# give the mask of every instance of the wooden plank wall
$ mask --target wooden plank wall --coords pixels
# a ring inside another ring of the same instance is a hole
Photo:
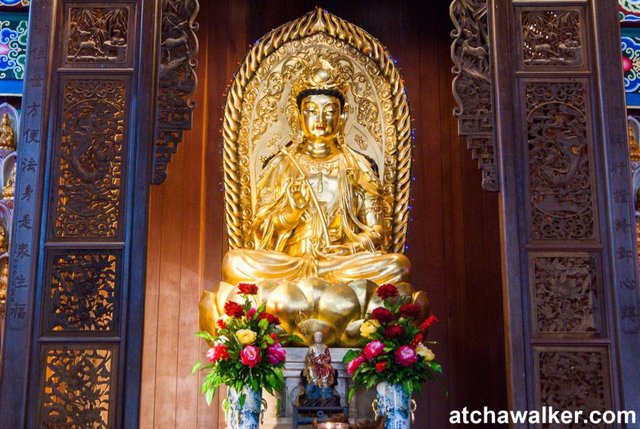
[[[197,70],[200,81],[196,97],[198,107],[194,116],[194,126],[170,164],[167,182],[152,188],[151,197],[143,366],[141,428],[207,428],[224,427],[216,405],[208,409],[199,395],[198,378],[190,375],[190,366],[204,354],[204,347],[193,335],[197,328],[197,302],[202,289],[212,289],[220,277],[220,262],[225,249],[220,127],[225,90],[249,46],[265,33],[312,10],[316,4],[370,32],[384,44],[394,56],[405,79],[415,131],[412,207],[407,253],[413,263],[413,286],[427,291],[441,323],[433,329],[433,338],[441,343],[435,350],[446,369],[444,378],[448,396],[438,386],[430,386],[419,400],[416,428],[448,428],[449,409],[489,407],[493,409],[506,408],[506,392],[501,277],[498,196],[481,190],[481,175],[457,134],[457,126],[452,114],[455,104],[451,95],[450,24],[447,2],[392,1],[235,1],[202,0],[199,20],[200,62]]]

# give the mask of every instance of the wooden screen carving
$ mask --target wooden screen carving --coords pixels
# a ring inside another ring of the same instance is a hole
[[[99,253],[95,252],[80,251],[54,254],[49,262],[48,271],[50,276],[45,297],[44,327],[50,334],[54,335],[63,331],[69,332],[94,331],[106,332],[117,331],[119,327],[116,317],[119,313],[118,309],[120,296],[120,256],[112,251]]]
[[[527,81],[523,86],[526,100],[529,180],[529,193],[531,201],[531,235],[534,240],[552,240],[593,239],[597,235],[594,220],[593,197],[593,176],[589,158],[592,151],[588,131],[585,81],[573,82]]]
[[[34,3],[32,9],[24,118],[16,191],[16,216],[30,220],[13,226],[15,240],[9,289],[9,310],[17,316],[9,318],[6,348],[10,350],[2,368],[0,427],[102,428],[137,427],[138,418],[142,333],[140,310],[143,298],[148,188],[151,166],[154,66],[146,57],[156,55],[155,35],[139,28],[153,28],[156,17],[155,0],[122,0],[113,2],[54,0]]]
[[[127,96],[127,82],[124,80],[75,78],[64,81],[63,92],[61,135],[57,149],[60,159],[55,175],[59,177],[55,205],[55,237],[64,238],[87,238],[92,237],[117,238],[121,236],[121,201],[122,173],[126,168],[123,159],[127,149],[124,144],[124,134],[126,114],[125,103]]]
[[[545,349],[537,352],[537,358],[541,383],[539,394],[541,403],[557,410],[581,411],[590,410],[597,410],[601,412],[611,408],[609,380],[607,375],[608,371],[608,366],[606,348],[580,348],[571,350],[553,349]],[[602,427],[602,425],[585,425],[584,427]]]
[[[78,64],[82,63],[119,64],[128,63],[129,25],[130,10],[125,4],[123,7],[91,7],[81,6],[67,8],[66,26],[64,38],[66,50],[65,62]]]
[[[549,405],[562,409],[588,411],[614,407],[634,409],[640,402],[636,387],[640,380],[640,372],[632,361],[638,350],[637,290],[632,230],[629,226],[632,212],[627,165],[623,157],[626,153],[623,99],[619,61],[619,37],[614,7],[595,0],[534,2],[515,0],[494,0],[496,57],[494,65],[501,87],[496,90],[499,105],[501,171],[504,189],[506,248],[503,256],[509,269],[506,293],[510,308],[510,330],[511,391],[516,392],[510,399],[513,409],[537,409]],[[618,128],[611,125],[618,114],[623,124]]]
[[[601,276],[598,269],[599,265],[597,254],[577,254],[563,256],[538,254],[532,255],[531,263],[530,276],[532,283],[532,311],[535,316],[535,336],[592,336],[602,331],[601,318],[599,312],[601,296]]]
[[[42,381],[44,394],[38,421],[38,427],[79,429],[88,428],[105,428],[113,427],[114,416],[110,411],[111,400],[113,393],[112,389],[114,366],[117,362],[112,349],[82,348],[75,346],[62,346],[58,348],[50,348],[45,351],[42,357],[44,368]]]

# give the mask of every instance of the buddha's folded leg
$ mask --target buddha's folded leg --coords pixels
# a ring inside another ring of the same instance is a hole
[[[318,274],[322,277],[330,281],[338,281],[349,282],[355,280],[369,280],[374,282],[379,285],[386,283],[408,282],[411,268],[409,259],[404,254],[392,253],[391,254],[363,252],[352,255],[344,256],[335,256],[319,261]]]
[[[227,252],[223,259],[222,270],[223,281],[234,285],[243,282],[255,282],[261,280],[268,280],[272,279],[283,280],[291,280],[315,276],[317,272],[315,264],[313,260],[309,258],[296,257],[278,252],[263,250],[239,249],[234,249]]]

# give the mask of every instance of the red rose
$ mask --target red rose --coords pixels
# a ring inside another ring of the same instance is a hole
[[[415,304],[408,303],[403,305],[399,308],[400,315],[406,318],[415,318],[419,317],[420,313],[420,308],[419,306]]]
[[[401,337],[405,334],[405,330],[402,326],[398,325],[390,325],[385,328],[384,333],[384,337],[387,339],[397,339]]]
[[[218,319],[217,322],[216,322],[219,329],[226,329],[226,325],[223,319]]]
[[[403,345],[396,350],[395,355],[395,362],[400,365],[408,367],[414,364],[418,361],[418,356],[415,351],[415,350],[410,347],[406,345]]]
[[[370,318],[378,321],[381,323],[387,323],[392,321],[396,318],[395,317],[393,313],[387,309],[383,307],[379,307],[375,309],[374,309],[372,313]]]
[[[415,338],[411,341],[410,345],[414,348],[423,341],[424,337],[422,333],[418,333]]]
[[[365,358],[366,357],[361,354],[347,364],[347,371],[349,375],[353,375],[353,374],[361,364],[365,362]]]
[[[242,305],[232,301],[227,301],[229,302],[225,303],[224,309],[226,314],[230,317],[236,317],[238,318],[243,316],[244,312]]]
[[[255,346],[251,345],[246,345],[240,352],[240,356],[242,364],[249,367],[254,368],[257,364],[261,362],[261,357],[259,348]]]
[[[426,331],[433,323],[438,322],[437,316],[431,315],[419,326],[419,329],[422,331]]]
[[[221,359],[224,360],[229,359],[229,355],[228,350],[226,346],[222,344],[217,344],[213,347],[207,351],[207,357],[210,362],[216,362]]]
[[[378,340],[369,342],[364,349],[364,354],[367,360],[371,360],[383,353],[384,349],[384,344]]]
[[[245,295],[253,295],[257,294],[258,290],[258,289],[257,285],[248,283],[240,283],[238,286],[239,292],[240,294]]]
[[[375,367],[377,372],[382,372],[387,368],[388,362],[389,361],[384,361],[376,363]]]
[[[398,296],[398,291],[397,287],[392,284],[384,284],[378,288],[376,292],[380,298],[385,299],[386,299]]]
[[[279,325],[281,323],[279,318],[276,316],[267,312],[263,312],[258,316],[258,320],[266,319],[271,326],[271,324],[275,325]]]

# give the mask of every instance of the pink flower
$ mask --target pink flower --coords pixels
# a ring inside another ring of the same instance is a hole
[[[285,361],[286,359],[286,352],[279,342],[271,345],[267,349],[267,355],[266,359],[268,363],[272,365],[276,365]]]
[[[366,357],[361,354],[347,364],[347,371],[349,375],[353,375],[353,374],[361,364],[365,362],[365,358]]]
[[[400,365],[408,367],[414,364],[418,361],[418,357],[414,349],[406,345],[403,345],[396,350],[395,355],[395,362]]]
[[[370,360],[378,356],[382,353],[384,348],[384,344],[378,340],[369,342],[364,349],[364,354],[367,360]]]
[[[249,309],[247,313],[247,318],[250,319],[254,316],[257,310],[255,310],[257,309],[252,307],[252,308]]]
[[[213,362],[214,361],[214,357],[215,351],[213,347],[211,348],[209,348],[206,354],[207,359],[208,357],[209,362]]]
[[[240,352],[240,356],[242,364],[249,367],[254,368],[257,364],[261,362],[261,358],[260,351],[257,346],[250,345],[246,345]]]

